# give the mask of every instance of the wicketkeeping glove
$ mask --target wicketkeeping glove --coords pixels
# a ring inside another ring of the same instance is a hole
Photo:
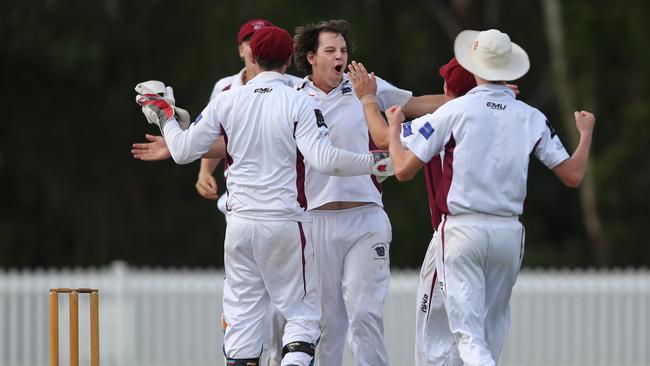
[[[372,169],[372,174],[376,177],[378,182],[381,183],[390,176],[394,176],[394,171],[392,163],[390,159],[389,152],[384,150],[373,150],[369,152],[372,154],[374,162]]]
[[[136,85],[135,89],[138,94],[136,97],[136,101],[142,108],[143,113],[149,123],[157,125],[160,129],[162,133],[165,123],[169,121],[172,117],[176,116],[181,129],[187,129],[191,122],[189,113],[185,110],[175,106],[175,99],[173,94],[173,90],[171,86],[166,86],[161,81],[151,80]]]

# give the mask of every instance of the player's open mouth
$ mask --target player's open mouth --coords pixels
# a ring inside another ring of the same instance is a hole
[[[343,65],[338,65],[334,67],[334,68],[337,73],[341,73],[343,68]]]

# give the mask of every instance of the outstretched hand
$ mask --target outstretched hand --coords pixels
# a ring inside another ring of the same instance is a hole
[[[134,158],[145,161],[156,161],[168,159],[171,155],[168,149],[165,141],[163,137],[146,134],[145,137],[148,143],[133,143],[131,152]]]
[[[352,82],[355,93],[359,99],[363,102],[365,96],[370,96],[375,97],[377,90],[377,84],[376,79],[374,73],[368,73],[363,64],[352,61],[350,65],[348,65],[349,73],[349,77]]]

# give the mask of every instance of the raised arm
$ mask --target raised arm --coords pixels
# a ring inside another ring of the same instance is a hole
[[[586,111],[574,112],[576,127],[580,136],[578,145],[572,156],[555,167],[552,170],[565,185],[574,188],[578,187],[582,182],[588,165],[590,145],[591,145],[593,130],[595,123],[595,116],[591,113]]]
[[[360,100],[362,104],[370,135],[376,146],[381,149],[388,149],[389,141],[388,124],[380,112],[376,101],[377,83],[374,73],[369,74],[363,65],[353,60],[348,67],[350,72],[349,76],[354,88],[355,93]]]
[[[436,94],[434,95],[424,95],[420,96],[412,97],[406,105],[402,108],[402,112],[406,117],[410,119],[420,117],[426,114],[432,113],[445,103],[449,99],[443,94]]]

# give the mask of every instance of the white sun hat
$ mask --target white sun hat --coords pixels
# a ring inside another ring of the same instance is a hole
[[[495,29],[481,31],[466,30],[459,33],[455,40],[454,47],[455,56],[459,64],[464,68],[479,77],[487,81],[508,81],[515,80],[526,74],[530,66],[528,55],[521,47],[511,41],[508,35]]]

